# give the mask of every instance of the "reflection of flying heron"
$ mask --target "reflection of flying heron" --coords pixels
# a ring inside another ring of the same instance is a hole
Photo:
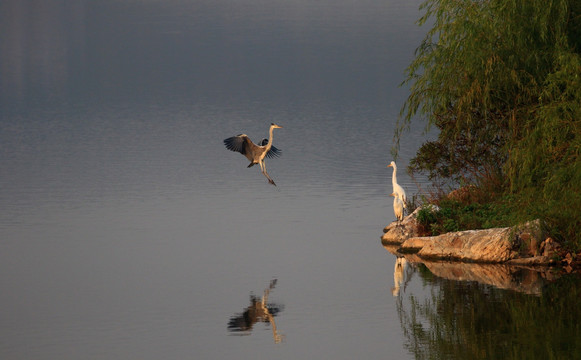
[[[397,182],[397,167],[395,162],[391,160],[391,163],[386,167],[392,167],[393,169],[392,179],[393,191],[396,195],[398,197],[401,199],[404,208],[407,208],[407,199],[405,191]]]
[[[404,205],[400,198],[398,197],[396,193],[393,193],[389,195],[394,197],[394,204],[393,202],[394,213],[396,217],[396,222],[397,220],[398,224],[403,220],[403,213]]]
[[[224,143],[227,149],[243,154],[251,163],[247,167],[251,167],[256,164],[260,164],[261,171],[271,184],[276,186],[275,182],[271,179],[266,170],[264,161],[265,157],[271,158],[280,156],[281,151],[272,145],[273,131],[276,128],[281,128],[283,127],[272,123],[269,130],[269,139],[264,139],[257,145],[252,142],[246,134],[241,134],[225,139]]]
[[[396,260],[394,270],[394,286],[392,289],[392,296],[399,296],[400,289],[402,285],[404,285],[405,276],[405,272],[407,268],[407,260],[403,257],[398,257]]]
[[[284,337],[278,333],[274,318],[278,312],[282,311],[283,306],[272,304],[268,304],[268,297],[270,292],[276,285],[278,279],[273,279],[268,288],[264,290],[264,295],[260,298],[253,295],[250,296],[250,300],[251,304],[240,314],[231,318],[228,324],[228,330],[232,332],[250,332],[255,324],[260,321],[263,322],[268,323],[272,326],[273,336],[275,343],[280,343]]]

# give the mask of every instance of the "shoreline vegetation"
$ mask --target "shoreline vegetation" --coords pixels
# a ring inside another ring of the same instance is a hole
[[[414,214],[416,238],[431,238],[470,230],[507,228],[510,237],[514,240],[514,231],[522,224],[535,222],[541,238],[531,237],[512,242],[513,251],[543,252],[549,238],[554,247],[549,264],[577,268],[581,260],[581,2],[574,0],[497,0],[479,1],[428,0],[419,7],[423,14],[417,24],[430,27],[425,38],[416,50],[415,58],[406,70],[406,80],[402,85],[410,86],[410,94],[402,108],[395,133],[392,151],[394,159],[412,121],[423,121],[427,130],[435,126],[439,131],[437,139],[423,144],[409,164],[408,172],[412,175],[423,172],[434,183],[429,195],[411,200],[407,210],[419,209]]]
[[[439,207],[431,204],[422,207],[418,207],[401,222],[395,221],[384,228],[381,240],[383,245],[390,248],[390,252],[398,256],[406,256],[411,255],[418,261],[426,262],[449,261],[460,263],[470,263],[512,265],[537,269],[560,266],[564,273],[576,272],[581,266],[581,251],[577,253],[572,252],[544,233],[540,219],[517,226],[509,227],[492,227],[484,229],[458,230],[445,232],[435,235],[426,232],[426,226],[422,217],[423,213],[437,214],[443,210]]]

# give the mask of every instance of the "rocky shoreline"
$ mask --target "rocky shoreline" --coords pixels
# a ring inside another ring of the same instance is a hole
[[[384,233],[381,238],[382,244],[390,246],[395,254],[413,254],[423,261],[449,261],[469,263],[496,264],[542,267],[561,266],[565,272],[571,272],[581,268],[581,253],[577,254],[565,252],[557,242],[543,234],[538,221],[528,223],[518,227],[495,228],[480,230],[472,230],[446,233],[438,236],[419,236],[419,225],[416,219],[419,208],[399,223],[394,222],[384,228]]]

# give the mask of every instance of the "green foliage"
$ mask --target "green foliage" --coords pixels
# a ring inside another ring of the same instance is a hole
[[[581,243],[579,232],[581,226],[581,57],[571,54],[563,54],[557,60],[558,69],[547,77],[546,85],[540,97],[540,102],[532,119],[522,124],[522,141],[515,143],[507,167],[512,192],[518,193],[520,202],[530,212],[534,212],[548,223],[550,228],[560,229],[560,236],[565,240]]]
[[[423,207],[418,211],[417,218],[418,222],[423,226],[428,226],[433,223],[437,221],[436,211],[435,211],[430,207]]]
[[[433,181],[449,180],[462,184],[474,184],[502,197],[513,196],[514,218],[528,219],[533,215],[540,217],[556,230],[560,237],[581,245],[581,162],[579,154],[581,147],[581,3],[577,0],[493,0],[486,1],[459,0],[428,0],[420,7],[426,13],[419,21],[420,25],[433,24],[426,37],[416,51],[416,58],[408,67],[406,84],[410,84],[410,95],[403,107],[395,136],[396,146],[412,120],[418,117],[426,121],[427,127],[436,126],[439,130],[438,138],[422,145],[408,167],[412,172],[425,171]],[[443,229],[456,227],[449,221]],[[461,222],[471,223],[468,217]],[[491,203],[498,203],[498,199],[491,199]]]
[[[427,206],[418,211],[417,219],[423,231],[427,235],[437,235],[448,232],[475,229],[482,229],[505,226],[507,222],[510,222],[509,218],[511,210],[500,202],[495,204],[489,203],[470,203],[466,204],[455,200],[444,198],[439,201],[438,207],[433,207]]]

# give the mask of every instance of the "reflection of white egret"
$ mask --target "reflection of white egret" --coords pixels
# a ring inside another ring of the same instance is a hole
[[[387,166],[393,168],[392,181],[393,188],[393,192],[401,199],[404,208],[407,208],[407,199],[405,191],[397,182],[397,167],[395,162],[391,160],[391,163]]]
[[[398,197],[396,193],[393,193],[389,195],[394,197],[394,204],[393,202],[394,213],[396,217],[396,220],[399,224],[399,222],[403,221],[403,211],[404,205],[400,198]]]
[[[260,164],[261,171],[271,184],[277,186],[267,173],[264,161],[265,157],[271,158],[280,156],[281,151],[272,145],[273,131],[276,128],[281,128],[283,127],[272,123],[269,130],[269,139],[264,139],[257,145],[250,140],[246,134],[241,134],[228,138],[223,141],[227,149],[243,154],[251,163],[247,167],[251,167],[256,164]]]
[[[398,257],[396,260],[394,270],[394,286],[392,289],[392,296],[399,296],[400,288],[404,284],[405,276],[405,272],[407,268],[407,260],[403,257]]]

